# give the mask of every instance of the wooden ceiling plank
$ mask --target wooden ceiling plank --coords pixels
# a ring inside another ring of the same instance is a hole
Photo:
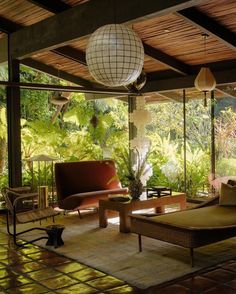
[[[194,7],[190,8],[189,8],[176,12],[176,15],[178,15],[186,20],[203,31],[203,32],[213,36],[226,45],[235,51],[236,49],[236,34],[219,23],[214,19],[213,18],[208,16]]]
[[[33,3],[35,5],[40,7],[53,13],[59,13],[64,11],[70,8],[71,8],[71,6],[64,2],[60,0],[52,0],[54,1],[46,0],[26,0],[29,2]]]
[[[10,36],[11,50],[11,54],[14,58],[23,59],[43,50],[50,50],[63,45],[70,41],[75,40],[90,34],[103,25],[114,22],[114,0],[102,0],[98,1],[89,1],[83,4],[79,5],[34,24],[11,34]],[[206,0],[168,0],[164,1],[148,0],[144,1],[140,0],[120,0],[119,4],[116,8],[116,19],[117,23],[134,22],[144,18],[163,15],[167,14],[206,2]]]
[[[35,69],[42,72],[46,73],[50,75],[58,78],[58,69],[55,68],[30,58],[29,58],[21,61],[21,63],[27,66]],[[67,81],[71,82],[78,85],[85,86],[85,87],[90,86],[91,88],[92,84],[89,81],[82,78],[81,78],[60,70],[60,78]]]
[[[190,66],[171,56],[158,49],[155,48],[147,44],[143,43],[145,54],[167,65],[173,70],[184,75],[192,73],[192,70]]]
[[[229,85],[224,85],[220,86],[217,86],[216,89],[220,92],[226,96],[236,99],[236,87],[234,86],[230,87]]]

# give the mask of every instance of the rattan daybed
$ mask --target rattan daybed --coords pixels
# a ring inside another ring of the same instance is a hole
[[[195,209],[181,211],[150,217],[139,215],[131,215],[131,232],[138,234],[139,244],[139,251],[142,251],[141,235],[153,238],[188,248],[190,248],[191,265],[193,266],[193,249],[205,245],[236,236],[236,206],[226,206],[214,205]]]

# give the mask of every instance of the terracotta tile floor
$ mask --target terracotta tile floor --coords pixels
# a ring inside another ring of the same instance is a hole
[[[32,244],[24,248],[16,248],[12,242],[12,238],[3,233],[0,233],[0,293],[32,293],[36,294],[41,293],[76,293],[80,294],[101,293],[119,294],[124,293],[137,293],[154,294],[159,293],[163,294],[170,293],[178,294],[187,293],[206,293],[210,294],[227,293],[236,293],[236,258],[210,268],[183,277],[167,283],[144,290],[137,289],[118,279],[100,271],[93,269],[73,260],[61,256],[53,252],[48,251]]]

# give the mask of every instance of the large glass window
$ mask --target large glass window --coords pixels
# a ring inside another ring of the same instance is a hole
[[[147,134],[151,142],[151,151],[150,160],[153,170],[153,175],[147,184],[150,186],[167,186],[176,191],[184,191],[184,175],[183,152],[183,104],[176,102],[170,102],[168,103],[162,103],[150,105],[149,104],[148,109],[152,114],[152,121],[147,128]]]
[[[188,197],[192,198],[202,196],[207,196],[209,191],[209,179],[211,168],[211,124],[210,105],[210,101],[208,101],[208,106],[204,107],[203,101],[198,99],[191,100],[186,103],[186,190]]]
[[[236,100],[232,98],[224,98],[218,100],[216,104],[215,111],[215,130],[216,138],[215,136],[216,148],[216,178],[229,177],[231,178],[236,176]],[[223,181],[227,181],[227,178],[223,179]]]
[[[8,186],[8,161],[7,140],[7,127],[6,106],[6,87],[4,86],[0,86],[0,190],[4,187]],[[8,81],[8,68],[7,64],[1,64],[0,67],[0,80],[3,81]],[[0,60],[4,60],[7,55],[7,38],[5,38],[6,42],[5,41],[5,46],[1,46],[0,51]],[[0,33],[0,37],[6,37],[6,34]],[[0,199],[1,203],[3,200],[1,197]]]

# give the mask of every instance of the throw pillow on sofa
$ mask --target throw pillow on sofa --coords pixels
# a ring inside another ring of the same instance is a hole
[[[230,186],[232,185],[222,183],[221,188],[220,196],[219,201],[219,205],[226,206],[236,206],[236,185],[234,186]]]

